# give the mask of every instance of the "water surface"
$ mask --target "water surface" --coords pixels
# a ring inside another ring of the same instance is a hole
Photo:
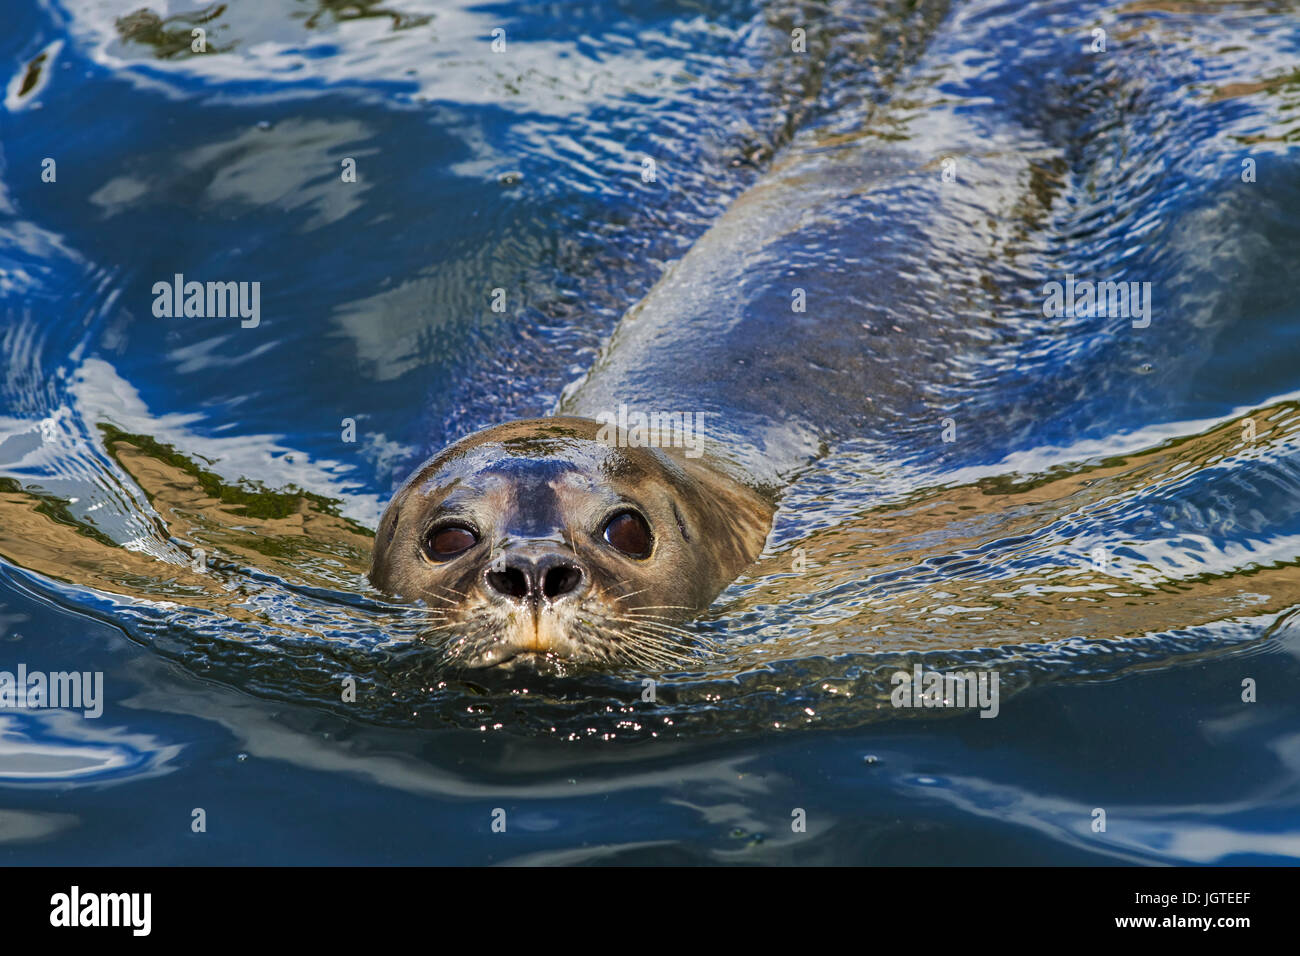
[[[248,2],[198,9],[87,1],[10,5],[0,58],[11,79],[0,119],[0,668],[103,671],[105,712],[0,711],[0,850],[8,863],[614,862],[1291,863],[1299,854],[1297,483],[1296,263],[1300,260],[1300,182],[1295,155],[1299,32],[1294,4],[928,4]],[[755,285],[810,263],[828,290],[872,269],[901,291],[849,304],[881,338],[909,335],[908,396],[803,473],[785,497],[767,552],[696,627],[723,651],[660,681],[649,705],[638,673],[535,682],[447,679],[419,651],[419,611],[392,606],[364,583],[372,530],[392,488],[429,452],[479,426],[553,410],[620,320],[748,188],[821,155],[881,157],[879,185],[829,205],[799,257],[741,259]],[[1004,692],[998,717],[891,707],[889,675],[920,662],[931,668],[996,668]],[[1044,316],[1042,286],[1069,274],[1153,283],[1152,323]],[[261,282],[261,320],[155,317],[153,287],[175,275]],[[943,194],[942,159],[954,153],[961,180]],[[789,30],[804,23],[810,53],[790,55]],[[209,53],[190,52],[194,26],[206,29]],[[507,834],[490,832],[495,807],[508,810]],[[193,808],[207,809],[208,832],[190,831]],[[955,442],[938,439],[945,416],[959,423]],[[793,809],[807,810],[807,833],[791,832]]]

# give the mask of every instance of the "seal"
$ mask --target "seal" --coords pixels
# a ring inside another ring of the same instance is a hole
[[[773,513],[773,503],[709,462],[671,447],[629,447],[625,433],[588,418],[552,417],[511,422],[482,430],[452,445],[421,467],[393,497],[379,524],[370,573],[371,584],[386,592],[426,603],[432,621],[424,639],[440,648],[445,663],[470,668],[531,666],[534,670],[563,672],[582,665],[604,668],[665,668],[687,657],[692,638],[678,623],[699,613],[760,553]]]
[[[848,475],[859,487],[887,477],[898,459],[945,461],[955,453],[939,431],[960,421],[969,447],[997,448],[1014,429],[967,398],[992,344],[1024,340],[1045,324],[1031,315],[1000,324],[998,317],[1022,295],[1023,273],[1010,266],[1000,222],[1035,236],[1050,219],[1052,196],[1031,141],[1051,156],[1059,108],[1033,98],[970,109],[936,93],[932,108],[916,112],[909,104],[928,94],[928,71],[919,70],[890,120],[867,97],[798,135],[622,318],[587,373],[563,391],[553,417],[501,426],[463,440],[430,462],[402,489],[380,523],[371,580],[377,587],[429,603],[449,658],[482,666],[542,658],[615,666],[665,664],[690,643],[679,624],[705,606],[761,552],[778,497],[827,456],[848,454]],[[686,420],[706,422],[703,438],[688,448],[600,435],[610,421]],[[944,186],[938,159],[963,154],[960,189]],[[1014,130],[1018,149],[989,148],[1007,130]],[[878,135],[893,122],[910,135]]]

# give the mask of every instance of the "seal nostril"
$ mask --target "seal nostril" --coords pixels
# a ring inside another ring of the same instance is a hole
[[[553,599],[576,590],[582,581],[582,572],[577,566],[565,564],[550,568],[544,574],[542,584],[543,593],[547,599]]]
[[[487,572],[485,579],[489,587],[503,595],[518,599],[526,597],[529,591],[528,579],[521,570],[512,567],[499,571],[494,570]]]

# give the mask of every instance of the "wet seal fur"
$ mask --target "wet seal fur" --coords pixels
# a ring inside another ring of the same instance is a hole
[[[608,440],[608,426],[586,418],[552,417],[511,422],[482,430],[450,446],[422,466],[395,495],[379,523],[369,579],[380,590],[428,605],[431,623],[425,639],[439,648],[446,663],[467,667],[515,667],[524,662],[538,670],[565,671],[573,666],[667,668],[688,658],[697,640],[678,625],[699,613],[761,552],[774,513],[773,503],[703,457],[689,457],[676,448],[630,447]]]
[[[917,424],[944,419],[952,396],[967,395],[973,362],[1010,330],[999,317],[1019,292],[1020,273],[1007,275],[1005,288],[987,281],[1005,272],[1006,238],[987,221],[1013,223],[1034,236],[1055,216],[1042,180],[1041,155],[1071,155],[1057,140],[1060,110],[1048,83],[1006,103],[956,99],[937,92],[935,74],[952,74],[946,49],[923,71],[900,67],[909,79],[887,103],[866,95],[792,138],[764,171],[623,316],[585,374],[562,390],[554,418],[505,425],[474,435],[431,462],[403,489],[380,525],[371,582],[382,589],[425,600],[449,660],[486,665],[532,660],[665,667],[693,643],[679,623],[704,607],[760,553],[778,495],[849,442],[857,459],[878,453],[882,474],[900,441],[922,442]],[[625,419],[654,432],[676,417],[708,425],[692,461],[681,448],[610,448],[593,440],[600,420]],[[465,515],[483,526],[446,532],[441,561],[420,552],[445,505],[453,522],[460,490],[466,494]],[[993,414],[963,421],[965,447],[997,448],[1009,429]],[[637,558],[639,526],[606,526],[620,500],[640,500],[653,550]],[[936,155],[969,155],[958,190],[937,186]],[[1005,131],[1025,148],[990,150],[989,141]],[[892,123],[910,131],[908,136],[880,136]],[[943,251],[943,274],[929,267],[938,249]]]

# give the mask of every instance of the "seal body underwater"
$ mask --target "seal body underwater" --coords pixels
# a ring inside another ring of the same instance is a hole
[[[695,639],[680,625],[700,612],[762,552],[782,488],[835,440],[889,427],[890,416],[919,415],[922,385],[937,374],[906,375],[913,364],[926,363],[935,328],[879,335],[877,296],[907,297],[909,286],[872,268],[848,277],[809,266],[805,274],[790,274],[791,250],[807,239],[806,214],[906,165],[871,148],[840,150],[839,167],[817,157],[819,188],[810,186],[798,156],[741,197],[625,317],[586,376],[566,389],[554,416],[493,426],[451,445],[420,468],[395,495],[378,527],[369,579],[380,591],[426,602],[431,611],[430,638],[450,664],[472,667],[533,665],[666,668],[690,652]],[[705,423],[703,440],[689,450],[665,434],[646,446],[613,426],[622,407],[646,418],[659,413]],[[807,291],[816,312],[791,313],[791,286]],[[868,257],[874,240],[865,233],[850,239]]]
[[[468,667],[669,667],[691,651],[695,638],[680,625],[698,614],[762,552],[782,488],[837,440],[887,433],[896,422],[928,415],[925,390],[949,373],[935,346],[957,330],[935,319],[933,289],[918,289],[897,265],[899,251],[852,220],[829,213],[871,186],[925,167],[924,158],[884,150],[875,142],[803,155],[797,150],[740,198],[624,318],[586,376],[566,389],[554,416],[493,426],[451,445],[420,468],[395,495],[379,524],[369,579],[380,591],[426,602],[431,619],[429,637],[450,664]],[[706,422],[701,448],[687,450],[670,439],[642,447],[611,426],[623,406],[645,416],[665,412]],[[832,269],[797,252],[808,241],[857,249],[859,261],[879,260],[878,268]],[[806,313],[791,312],[792,288],[812,302]]]
[[[552,417],[498,425],[463,439],[430,460],[402,487],[380,520],[370,578],[378,589],[428,604],[433,634],[449,661],[475,667],[554,662],[608,667],[668,665],[692,645],[680,623],[699,613],[762,552],[780,494],[807,466],[848,442],[888,452],[905,437],[922,449],[936,448],[938,425],[981,374],[981,356],[1054,328],[1031,310],[1002,322],[1007,302],[1023,300],[1026,278],[1007,249],[1006,232],[1027,249],[1049,225],[1054,192],[1044,170],[1072,147],[1050,88],[1019,88],[1016,97],[950,102],[941,85],[956,68],[943,41],[918,68],[892,116],[873,97],[799,134],[624,317],[585,376],[565,389]],[[607,430],[623,409],[704,417],[706,435],[699,449],[641,446]],[[992,449],[1014,430],[994,416],[971,413],[963,421],[965,440]],[[944,185],[936,160],[962,154],[961,181]],[[909,135],[877,136],[881,124]],[[959,21],[949,45],[964,45]]]

